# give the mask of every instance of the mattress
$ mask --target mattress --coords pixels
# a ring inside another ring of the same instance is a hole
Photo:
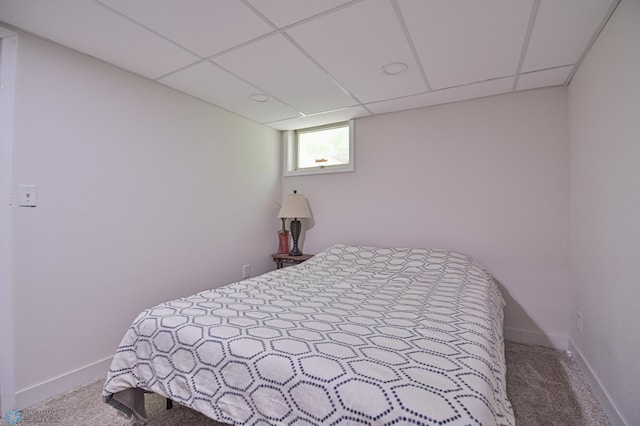
[[[409,424],[440,425],[512,425],[516,422],[506,393],[503,330],[504,301],[491,275],[471,258],[456,252],[437,249],[383,248],[333,245],[304,263],[158,305],[140,313],[126,332],[112,362],[103,391],[104,400],[139,422],[145,423],[144,391],[160,394],[220,422],[241,425]]]

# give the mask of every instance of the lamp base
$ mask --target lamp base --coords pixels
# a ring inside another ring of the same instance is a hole
[[[292,238],[293,243],[293,247],[289,253],[290,256],[302,256],[303,254],[298,247],[298,241],[301,231],[301,222],[296,218],[290,222],[290,230]]]

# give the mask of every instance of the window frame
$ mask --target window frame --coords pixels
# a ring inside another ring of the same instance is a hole
[[[349,120],[342,122],[337,122],[324,125],[285,131],[283,132],[284,154],[284,176],[295,176],[334,173],[349,172],[355,171],[355,120]],[[341,127],[344,123],[349,129],[349,163],[340,165],[322,166],[303,168],[298,168],[298,132],[301,131],[307,132],[315,130],[319,131],[335,127]]]

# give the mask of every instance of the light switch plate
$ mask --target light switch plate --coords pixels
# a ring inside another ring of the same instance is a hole
[[[21,207],[37,207],[37,189],[36,185],[18,185],[18,205]]]

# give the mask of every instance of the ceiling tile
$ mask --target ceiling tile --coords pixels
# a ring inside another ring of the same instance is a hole
[[[151,78],[156,78],[178,68],[194,62],[198,57],[135,24],[96,2],[83,0],[27,0],[13,1],[5,0],[0,3],[0,17],[10,17],[10,23],[61,44],[86,53],[138,74]]]
[[[522,72],[517,81],[517,90],[564,84],[619,0],[243,0],[0,0],[0,20],[6,23],[152,79],[253,120],[277,128],[297,128],[368,115],[415,108],[510,92],[522,61]],[[392,77],[381,72],[383,65],[401,61],[408,65],[407,71]],[[270,96],[264,103],[249,101],[249,95],[262,92]],[[534,24],[527,44],[525,38],[530,24]]]
[[[173,0],[98,0],[103,3],[130,17],[145,26],[159,33],[203,57],[207,57],[265,34],[274,29],[241,2],[231,1],[190,0],[186,3]]]
[[[545,70],[522,74],[519,76],[516,90],[524,90],[536,88],[563,85],[570,74],[574,66],[570,65],[570,66],[556,68]]]
[[[338,11],[291,29],[287,33],[361,102],[369,102],[423,92],[428,89],[404,35],[402,28],[389,1],[385,0],[370,0]],[[382,72],[382,66],[393,62],[401,62],[408,65],[408,70],[401,74],[391,76]]]
[[[261,40],[216,58],[215,62],[239,77],[256,85],[304,114],[309,114],[352,106],[356,104],[355,100],[341,89],[336,83],[284,37],[279,34]]]
[[[212,104],[217,105],[230,111],[260,123],[291,118],[300,116],[297,112],[291,108],[272,98],[265,102],[256,102],[251,100],[250,96],[261,91],[222,70],[217,66],[207,61],[203,61],[172,75],[162,78],[159,82],[175,89],[189,94]]]
[[[369,110],[376,114],[412,109],[436,105],[501,94],[511,92],[514,84],[514,77],[499,79],[447,89],[443,89],[427,93],[399,99],[368,104],[365,105]]]
[[[437,1],[411,0],[398,0],[399,5],[432,88],[436,89],[449,87],[501,77],[514,75],[517,70],[532,8],[532,0],[489,0],[477,1],[459,0]]]
[[[602,22],[613,2],[612,0],[542,0],[538,12],[523,66],[523,72],[538,70],[576,63],[588,45],[592,36]]]
[[[348,3],[353,0],[333,0],[311,1],[289,0],[249,0],[249,2],[267,18],[276,25],[281,28],[299,21],[326,11],[338,6]]]
[[[349,120],[355,118],[371,115],[366,109],[360,106],[356,106],[338,110],[305,116],[299,118],[277,121],[268,123],[269,126],[278,130],[289,130],[300,129],[322,125],[330,123],[335,123]]]

